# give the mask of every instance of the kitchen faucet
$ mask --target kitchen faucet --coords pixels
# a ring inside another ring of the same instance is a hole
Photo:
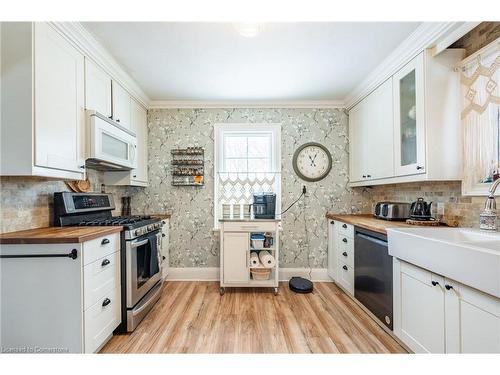
[[[485,206],[484,210],[480,213],[480,229],[489,230],[497,230],[497,226],[496,224],[497,218],[496,209],[495,192],[497,188],[500,183],[500,177],[492,185],[489,190],[489,194],[487,200],[486,198]]]

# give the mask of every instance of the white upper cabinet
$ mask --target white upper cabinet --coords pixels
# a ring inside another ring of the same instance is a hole
[[[130,120],[131,112],[131,98],[127,91],[119,84],[113,80],[112,85],[112,119],[122,126],[126,128],[131,128]]]
[[[380,86],[351,110],[349,114],[350,154],[350,171],[351,181],[365,181],[390,177],[394,175],[393,130],[393,96],[392,81],[390,78]]]
[[[85,60],[85,108],[88,110],[94,110],[106,116],[111,118],[112,114],[112,81],[110,76],[108,75],[91,60],[87,58]]]
[[[1,130],[2,134],[1,165],[2,175],[15,175],[40,176],[67,179],[84,179],[85,123],[84,98],[84,56],[62,35],[47,23],[14,22],[1,24],[2,51],[1,55],[2,77],[2,107]]]
[[[429,180],[460,180],[462,176],[461,166],[460,113],[460,92],[459,74],[452,69],[463,57],[464,51],[460,49],[449,49],[433,57],[429,51],[424,51],[411,60],[383,84],[350,110],[349,114],[350,138],[350,186],[360,186]]]
[[[424,117],[425,113],[424,106],[424,67],[423,54],[420,54],[399,71],[393,76],[394,102],[394,143],[395,175],[400,176],[425,173],[425,121]]]
[[[131,100],[131,118],[132,130],[135,131],[137,138],[137,168],[133,170],[131,179],[139,183],[143,183],[147,184],[148,180],[148,135],[147,112],[141,105],[134,100]]]
[[[35,164],[39,166],[76,172],[82,171],[80,167],[84,164],[84,85],[84,57],[61,35],[46,23],[35,23],[35,69],[34,73],[35,123]]]

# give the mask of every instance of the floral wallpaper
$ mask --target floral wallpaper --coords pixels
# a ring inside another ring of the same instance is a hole
[[[307,186],[307,196],[282,217],[280,267],[302,267],[325,268],[327,263],[327,234],[325,214],[329,209],[341,213],[357,213],[370,209],[370,202],[364,197],[361,188],[355,191],[348,188],[348,162],[347,115],[343,109],[157,109],[148,111],[149,133],[149,188],[114,189],[109,186],[108,191],[115,191],[117,204],[124,193],[132,196],[132,213],[161,213],[169,210],[173,213],[170,226],[170,266],[175,267],[217,267],[219,263],[219,249],[218,232],[213,230],[214,164],[214,123],[281,123],[282,129],[282,207],[285,208],[299,196],[303,185]],[[205,187],[171,187],[170,149],[182,147],[199,146],[205,148]],[[328,148],[333,158],[333,168],[326,178],[316,183],[311,183],[300,180],[293,171],[292,156],[298,146],[311,141],[319,142]]]

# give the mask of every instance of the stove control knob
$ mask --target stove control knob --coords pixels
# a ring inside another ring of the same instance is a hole
[[[160,228],[160,223],[155,223],[154,226],[155,230],[156,229]]]
[[[134,232],[136,236],[140,235],[142,232],[140,229],[136,229],[135,232]]]
[[[152,231],[154,229],[153,226],[154,225],[148,225],[147,228],[148,231]]]

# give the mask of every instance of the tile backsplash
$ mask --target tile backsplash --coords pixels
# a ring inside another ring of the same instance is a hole
[[[377,201],[383,201],[414,202],[418,197],[422,197],[428,202],[433,201],[432,214],[439,217],[441,213],[438,213],[438,205],[443,207],[445,219],[450,219],[454,217],[458,220],[459,227],[479,227],[479,215],[484,206],[485,197],[472,197],[462,196],[461,191],[461,183],[458,181],[443,181],[441,182],[427,182],[396,184],[376,186],[370,189],[365,189],[365,194],[369,195],[373,206]]]
[[[0,231],[1,233],[41,227],[52,225],[53,217],[53,192],[68,191],[69,189],[63,181],[50,180],[33,177],[0,177]],[[92,170],[88,170],[87,174],[92,186],[92,191],[100,191],[101,180],[99,172]]]

